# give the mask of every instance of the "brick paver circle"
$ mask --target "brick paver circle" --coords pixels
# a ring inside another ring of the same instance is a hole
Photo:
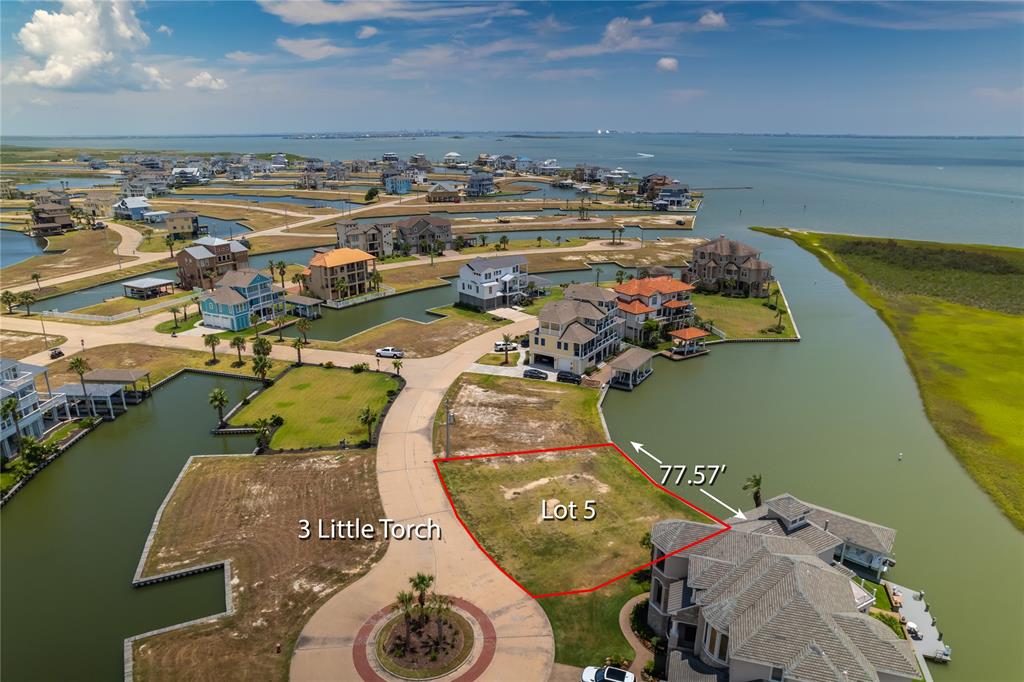
[[[478,657],[464,673],[451,682],[472,682],[481,676],[493,660],[497,645],[495,628],[487,614],[473,604],[461,598],[452,597],[453,604],[466,613],[474,620],[482,632],[483,647]],[[377,624],[394,610],[390,605],[376,612],[360,627],[352,648],[354,665],[362,680],[366,682],[388,682],[387,678],[381,677],[369,662],[368,647],[376,644],[369,638]]]

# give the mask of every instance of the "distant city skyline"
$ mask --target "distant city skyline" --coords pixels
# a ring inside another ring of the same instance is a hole
[[[204,135],[394,131],[593,131],[898,136],[1024,136],[1024,7],[1015,3],[959,3],[409,2],[329,2],[325,0],[193,3],[68,0],[64,2],[0,3],[3,27],[0,121],[4,136]]]

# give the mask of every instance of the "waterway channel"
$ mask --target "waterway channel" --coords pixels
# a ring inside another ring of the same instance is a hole
[[[45,247],[45,240],[31,237],[20,231],[8,228],[7,224],[0,223],[0,267],[10,266],[42,253]]]
[[[155,390],[153,397],[110,423],[103,424],[36,477],[1,511],[3,530],[0,542],[3,557],[2,604],[0,676],[5,680],[114,680],[123,677],[122,642],[126,637],[221,611],[224,607],[223,574],[218,571],[142,588],[132,588],[131,582],[156,511],[188,457],[197,454],[245,453],[253,447],[252,437],[213,437],[209,432],[217,418],[205,399],[214,387],[224,388],[235,402],[253,388],[252,382],[200,375],[184,375]]]

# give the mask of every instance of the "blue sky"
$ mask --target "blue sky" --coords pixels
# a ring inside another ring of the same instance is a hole
[[[69,0],[61,3],[3,1],[0,5],[2,90],[0,121],[5,135],[194,134],[386,130],[594,130],[904,134],[1024,135],[1024,5],[1005,3],[870,3],[504,2],[306,1],[214,2]]]

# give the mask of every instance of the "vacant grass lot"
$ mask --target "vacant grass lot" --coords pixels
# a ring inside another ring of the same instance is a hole
[[[92,369],[148,369],[151,374],[150,379],[154,383],[183,368],[209,369],[252,377],[250,358],[240,367],[229,361],[234,357],[232,353],[223,354],[218,352],[219,362],[215,365],[207,364],[211,357],[209,353],[184,349],[158,347],[139,344],[117,344],[86,349],[84,356]],[[79,376],[68,369],[68,362],[73,358],[84,354],[80,352],[63,358],[49,365],[50,384],[55,389],[65,383],[79,383]],[[279,360],[272,360],[272,367],[268,376],[273,377],[285,367],[286,363]]]
[[[357,374],[345,369],[328,369],[312,366],[303,366],[290,371],[238,412],[231,420],[234,425],[251,424],[261,418],[268,418],[275,414],[282,416],[285,424],[275,432],[270,446],[279,449],[293,449],[337,445],[343,438],[353,445],[368,438],[367,427],[359,423],[358,414],[365,406],[378,413],[388,401],[387,390],[398,389],[398,383],[391,375],[368,371]]]
[[[72,274],[117,263],[118,259],[113,250],[120,244],[121,236],[112,230],[77,230],[64,235],[49,237],[46,250],[41,254],[0,270],[0,275],[6,288],[31,282],[31,274],[38,273],[45,279]],[[134,258],[122,255],[120,259],[125,266],[129,265]],[[36,292],[38,296],[48,295],[49,291],[45,289],[41,292]]]
[[[452,455],[500,452],[599,443],[608,441],[600,420],[597,404],[599,393],[593,389],[566,384],[517,378],[465,373],[454,382],[447,392],[456,421],[451,430]],[[434,436],[435,452],[441,453],[444,443],[443,414],[439,411],[435,423]],[[558,424],[558,429],[552,429],[551,424]]]
[[[76,309],[74,313],[98,315],[113,315],[163,303],[171,298],[178,299],[188,299],[194,295],[192,291],[176,291],[172,294],[158,297],[147,300],[142,300],[125,297],[115,297],[94,305]]]
[[[375,519],[383,515],[376,480],[373,450],[262,457],[202,457],[194,460],[165,508],[145,568],[146,576],[227,559],[232,560],[235,615],[215,622],[162,634],[135,644],[135,680],[227,679],[286,680],[295,642],[310,614],[338,590],[362,576],[381,556],[386,544],[379,540],[346,542],[343,549],[337,543],[298,539],[298,518]],[[279,642],[283,653],[274,653]]]
[[[534,595],[591,588],[649,561],[648,552],[639,542],[655,521],[666,518],[708,520],[674,498],[656,489],[643,475],[612,447],[441,463],[441,472],[461,517],[492,557]],[[578,520],[542,520],[543,504],[550,506],[558,503],[578,506]],[[593,500],[594,518],[585,521],[584,504]]]
[[[42,334],[5,329],[0,331],[0,355],[7,358],[18,359],[61,345],[67,341],[66,337],[58,335],[48,334],[45,340]]]
[[[736,298],[713,294],[702,294],[694,293],[691,298],[698,314],[704,321],[712,321],[715,326],[725,332],[730,339],[741,338],[795,338],[796,334],[788,311],[783,314],[782,321],[785,328],[781,334],[761,331],[766,328],[775,326],[778,320],[777,311],[771,309],[764,304],[769,301],[775,303],[774,293],[768,298]],[[785,307],[780,296],[778,304]]]
[[[407,357],[428,357],[442,354],[462,343],[493,329],[509,324],[508,320],[497,318],[491,315],[449,306],[430,310],[444,317],[428,323],[405,319],[397,319],[345,339],[328,347],[347,351],[373,355],[378,348],[394,344],[406,351]]]
[[[516,366],[520,354],[519,351],[511,351],[507,354],[508,358],[508,362],[506,364],[506,355],[504,352],[496,353],[488,353],[480,357],[476,362],[480,364],[492,366],[504,366],[502,365],[512,366]]]
[[[765,233],[789,238],[818,257],[825,266],[842,277],[854,292],[875,309],[899,342],[918,384],[928,418],[968,472],[1018,528],[1024,529],[1024,432],[1019,425],[1024,422],[1024,368],[1020,360],[1024,351],[1021,295],[1024,290],[1024,251],[1018,249],[828,235],[777,228],[756,228]]]

